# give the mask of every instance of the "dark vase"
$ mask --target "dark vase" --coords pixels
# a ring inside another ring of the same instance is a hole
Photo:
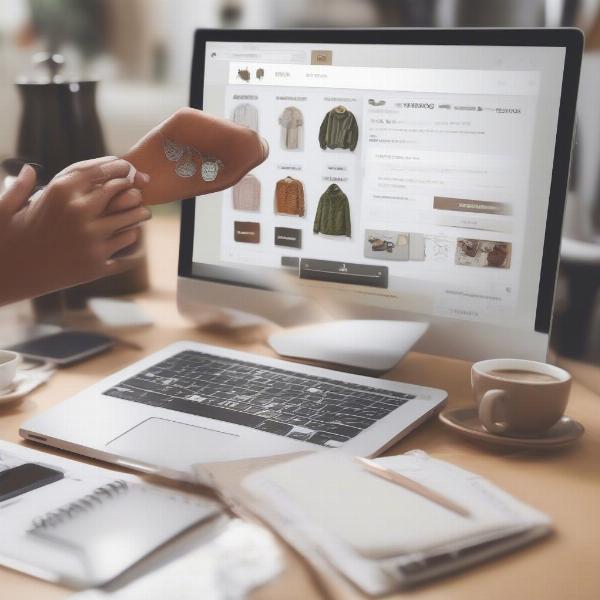
[[[55,76],[47,82],[20,82],[16,83],[22,102],[22,109],[18,138],[17,151],[20,159],[42,165],[39,175],[39,185],[45,185],[59,172],[72,163],[106,155],[107,153],[101,126],[96,109],[96,81],[58,81]],[[149,287],[145,254],[141,253],[140,259],[130,271],[98,281],[74,287],[66,291],[49,294],[34,300],[34,310],[39,321],[60,321],[64,308],[83,308],[88,297],[95,295],[107,295],[138,292]]]
[[[79,82],[45,83],[17,83],[23,107],[20,123],[17,152],[20,158],[38,163],[44,166],[42,185],[46,183],[66,166],[75,162],[105,155],[106,149],[100,123],[95,106],[96,81],[83,81]]]

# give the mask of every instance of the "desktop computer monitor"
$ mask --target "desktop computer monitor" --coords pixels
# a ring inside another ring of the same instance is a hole
[[[208,305],[255,313],[286,325],[310,318],[307,308],[318,306],[332,310],[333,316],[423,321],[431,325],[416,349],[468,359],[508,356],[544,360],[547,354],[583,38],[578,30],[198,30],[195,36],[190,105],[255,129],[270,142],[270,157],[232,189],[185,201],[182,208],[178,294],[180,311],[199,320]]]

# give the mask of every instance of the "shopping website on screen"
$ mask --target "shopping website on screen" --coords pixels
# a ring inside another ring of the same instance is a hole
[[[447,68],[449,49],[428,47],[429,63],[439,63],[444,68],[390,66],[393,47],[361,52],[359,47],[289,49],[279,46],[269,53],[262,47],[253,55],[216,43],[213,58],[207,51],[205,108],[259,132],[270,143],[270,158],[208,207],[206,199],[198,198],[194,263],[284,271],[306,286],[326,286],[361,296],[361,302],[452,318],[501,323],[514,318],[530,324],[534,316],[550,176],[544,177],[544,169],[551,168],[553,147],[542,157],[535,138],[545,117],[540,99],[543,84],[548,88],[547,64],[536,65],[536,56],[514,68]],[[496,57],[505,55],[512,48],[493,48]],[[427,64],[428,60],[408,57],[407,62]],[[457,54],[455,64],[466,60]]]

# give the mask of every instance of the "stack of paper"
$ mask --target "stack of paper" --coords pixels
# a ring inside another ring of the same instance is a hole
[[[280,552],[272,535],[265,528],[233,518],[216,537],[185,554],[156,568],[148,569],[146,573],[118,587],[90,590],[71,596],[68,600],[163,600],[167,599],[186,600],[243,600],[251,590],[264,584],[278,575],[282,569]]]
[[[469,516],[462,516],[400,485],[392,483],[367,471],[351,458],[338,451],[317,453],[264,469],[247,477],[242,484],[253,500],[250,507],[309,559],[316,557],[342,573],[362,590],[370,594],[381,594],[459,569],[515,548],[548,533],[551,529],[548,517],[518,501],[481,477],[417,451],[400,456],[377,459],[378,463],[405,476],[467,509]]]

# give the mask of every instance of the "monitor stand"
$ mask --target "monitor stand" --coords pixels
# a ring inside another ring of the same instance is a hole
[[[345,370],[382,373],[392,369],[423,335],[429,327],[428,323],[386,320],[341,320],[296,327],[273,334],[268,339],[270,346],[279,354],[286,357],[323,363],[334,366],[339,365]]]

